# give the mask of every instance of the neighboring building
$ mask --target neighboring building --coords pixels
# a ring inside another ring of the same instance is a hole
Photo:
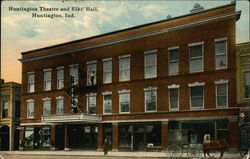
[[[17,129],[19,125],[20,110],[21,96],[21,85],[17,83],[13,82],[9,82],[5,83],[1,78],[0,85],[0,150],[4,151],[9,150],[14,150],[18,149],[19,145],[19,130]]]
[[[237,52],[237,99],[237,103],[240,108],[239,116],[240,138],[240,145],[239,147],[241,152],[246,154],[248,151],[250,147],[250,42],[247,42],[243,43],[237,44],[236,48]]]
[[[108,139],[112,145],[112,151],[131,150],[135,151],[142,150],[166,150],[167,146],[173,142],[183,144],[202,144],[205,135],[214,140],[225,138],[229,141],[230,148],[236,148],[238,144],[238,116],[239,112],[236,101],[236,61],[235,26],[236,22],[240,17],[241,11],[235,11],[235,3],[205,10],[200,5],[196,4],[189,14],[156,22],[130,28],[105,34],[22,53],[22,76],[21,125],[24,129],[20,134],[21,146],[25,149],[95,149],[99,150],[103,149],[103,139]]]

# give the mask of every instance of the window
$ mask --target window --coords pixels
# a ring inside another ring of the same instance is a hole
[[[46,91],[51,90],[51,69],[47,69],[49,70],[44,70],[44,90]]]
[[[51,115],[51,99],[49,98],[44,98],[43,101],[43,114],[44,116],[48,116]]]
[[[172,110],[178,110],[179,108],[179,85],[170,85],[172,86],[168,86],[169,90],[169,109]]]
[[[33,72],[29,72],[28,74],[27,72],[28,78],[28,93],[33,93],[35,89],[35,73]]]
[[[103,62],[103,82],[104,84],[109,83],[113,82],[112,81],[112,58],[108,58],[110,59],[104,59]]]
[[[57,89],[61,89],[64,88],[64,68],[62,67],[58,68],[57,69]]]
[[[106,114],[113,112],[112,111],[112,96],[111,92],[104,92],[103,95],[103,101],[104,99],[103,104],[103,113]]]
[[[130,80],[130,55],[126,55],[124,56],[120,56],[119,59],[119,81],[126,81]]]
[[[119,91],[119,101],[120,109],[120,113],[126,113],[130,112],[130,91],[128,90],[122,90],[124,91]]]
[[[146,88],[144,89],[145,101],[145,110],[146,112],[151,111],[156,111],[157,99],[157,88],[155,87],[156,88],[148,87],[150,88]]]
[[[70,76],[72,76],[74,80],[74,82],[73,80],[74,85],[78,85],[78,66],[76,63],[75,65],[71,65],[70,68]]]
[[[132,133],[133,129],[133,125],[119,125],[119,146],[122,147],[130,147],[131,145],[131,138],[133,131]]]
[[[189,44],[189,49],[190,65],[190,72],[198,72],[203,71],[203,42],[199,42],[197,43]]]
[[[4,118],[8,117],[8,101],[3,101],[3,107],[2,114],[2,118]]]
[[[190,100],[191,108],[195,108],[193,109],[197,108],[199,109],[203,107],[204,103],[204,99],[203,90],[204,83],[199,83],[197,82],[193,84],[189,84],[190,90]]]
[[[90,114],[96,114],[96,94],[88,94],[87,97],[87,112]]]
[[[96,85],[96,81],[97,83],[96,78],[96,61],[91,61],[93,62],[88,62],[87,65],[87,84],[88,86],[92,85]]]
[[[216,69],[225,68],[227,67],[227,38],[222,38],[218,39],[215,39],[215,48],[216,64]]]
[[[245,83],[245,93],[244,97],[246,98],[250,98],[250,71],[244,73]]]
[[[145,75],[144,73],[145,78],[153,78],[157,76],[157,56],[156,54],[157,50],[152,50],[150,51],[144,52],[145,56],[144,54],[145,66]]]
[[[59,115],[63,115],[64,111],[64,108],[63,97],[57,97],[56,100],[56,114]]]
[[[146,128],[147,129],[146,142],[148,146],[149,144],[153,146],[153,147],[160,146],[161,146],[161,124],[148,124]]]
[[[27,100],[27,118],[34,118],[34,100]]]
[[[77,106],[78,108],[78,98],[76,95],[75,97],[71,97],[71,113],[77,113],[78,111]]]
[[[169,72],[170,76],[172,74],[178,74],[179,70],[179,47],[172,47],[168,49],[169,55]]]
[[[227,91],[228,87],[228,80],[220,80],[215,82],[216,86],[216,106],[219,107],[225,107],[229,104],[227,104],[228,95]]]
[[[33,147],[31,146],[33,146],[34,134],[34,127],[32,127],[26,126],[25,131],[25,146]]]

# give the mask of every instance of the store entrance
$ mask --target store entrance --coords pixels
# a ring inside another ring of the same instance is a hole
[[[3,151],[8,151],[9,149],[9,126],[5,125],[4,124],[1,128],[0,126],[0,150]]]
[[[63,150],[64,149],[65,141],[64,137],[65,135],[65,129],[64,125],[56,125],[55,134],[56,132],[55,139],[55,143],[56,141],[55,145],[59,150]]]
[[[69,125],[69,137],[70,147],[73,149],[97,149],[97,134],[98,130],[96,125],[92,124],[91,125],[81,124],[71,124],[73,125]]]

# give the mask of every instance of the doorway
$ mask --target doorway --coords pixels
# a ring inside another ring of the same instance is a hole
[[[1,128],[0,126],[0,150],[3,151],[8,151],[9,149],[9,134],[10,136],[9,131],[9,126],[5,125],[4,124]]]

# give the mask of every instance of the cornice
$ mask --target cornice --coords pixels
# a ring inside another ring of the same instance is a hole
[[[22,62],[29,62],[44,59],[62,55],[71,53],[90,49],[100,47],[114,44],[142,38],[160,34],[170,32],[184,29],[202,25],[231,18],[237,18],[240,16],[241,12],[242,11],[236,11],[238,12],[229,13],[203,19],[196,21],[191,22],[175,26],[166,28],[138,34],[128,36],[115,39],[113,39],[97,43],[90,44],[77,47],[63,50],[56,51],[54,52],[50,52],[45,55],[35,56],[33,57],[18,59]]]

